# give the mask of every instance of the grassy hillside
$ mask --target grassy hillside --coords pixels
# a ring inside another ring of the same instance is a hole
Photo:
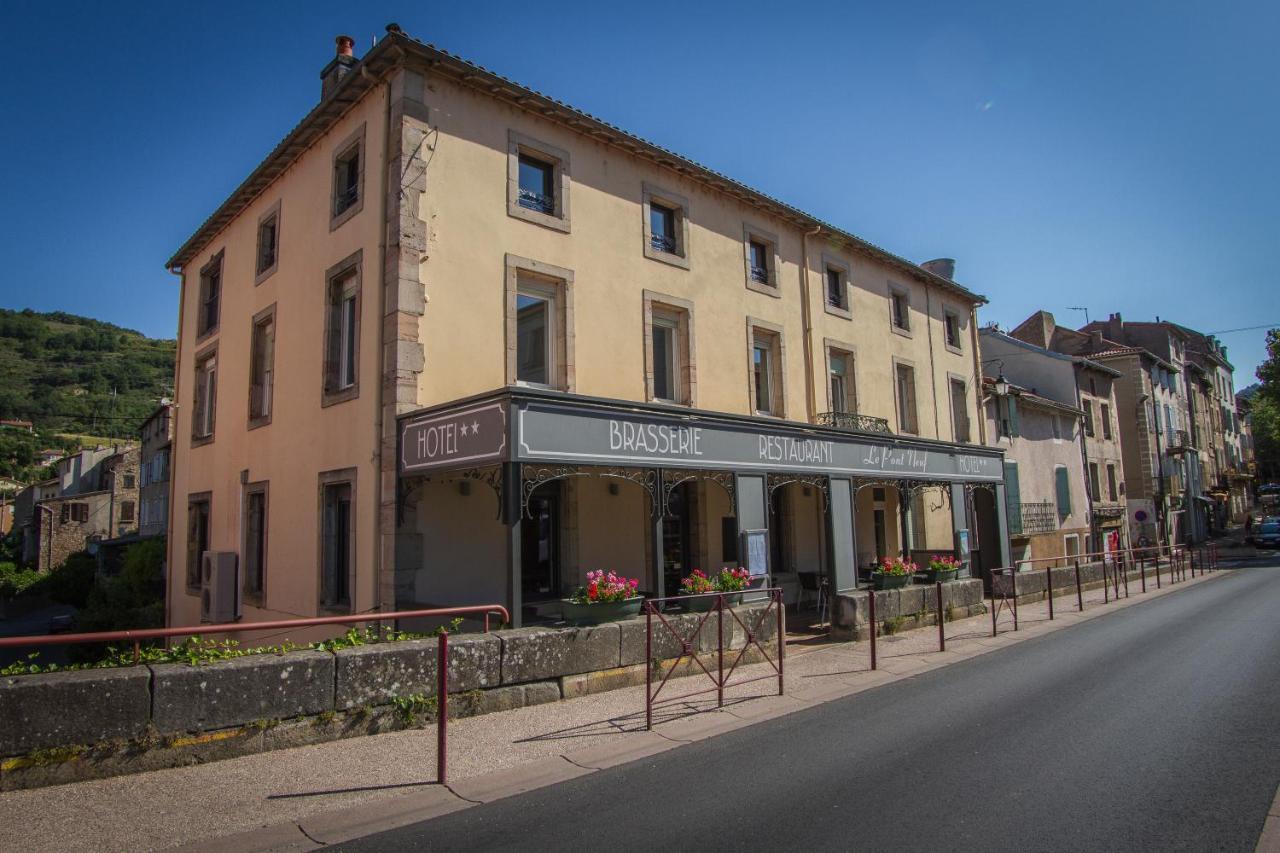
[[[175,341],[148,338],[142,334],[104,322],[60,312],[46,314],[0,309],[0,418],[15,418],[32,421],[41,431],[134,439],[142,421],[155,409],[161,397],[171,396]]]

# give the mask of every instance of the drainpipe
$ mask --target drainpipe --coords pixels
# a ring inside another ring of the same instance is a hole
[[[390,225],[387,207],[388,173],[390,165],[391,129],[390,97],[391,87],[389,78],[383,81],[385,90],[384,107],[384,151],[380,183],[383,214],[378,219],[380,232],[379,245],[379,290],[380,308],[378,320],[379,336],[379,364],[385,371],[386,361],[386,334],[385,325],[387,305],[387,231]],[[380,376],[377,385],[375,407],[375,433],[377,440],[375,455],[378,473],[378,487],[371,490],[374,499],[375,523],[378,535],[373,557],[374,596],[373,611],[386,610],[382,595],[383,584],[382,569],[383,538],[388,535],[394,536],[394,526],[398,520],[393,512],[391,533],[383,530],[382,487],[384,456],[384,377]],[[398,470],[396,474],[395,491],[398,496]],[[363,63],[360,70],[362,75],[368,75]],[[403,201],[397,196],[397,221],[399,205]]]
[[[815,372],[813,363],[814,351],[812,336],[813,325],[810,298],[808,255],[807,247],[809,238],[820,234],[824,228],[820,225],[802,235],[801,279],[802,299],[802,316],[804,329],[803,344],[805,367],[805,384],[807,415],[806,421],[812,423],[816,414],[816,401]]]
[[[178,319],[178,330],[175,355],[175,368],[173,384],[174,393],[169,413],[167,430],[172,437],[169,442],[168,474],[165,484],[167,499],[166,542],[165,546],[166,552],[164,577],[165,589],[165,627],[172,627],[172,617],[170,596],[174,586],[171,581],[171,575],[177,563],[174,558],[174,539],[176,502],[173,487],[174,456],[178,441],[178,417],[180,413],[181,387],[181,374],[186,283],[185,269],[180,266],[171,266],[168,271],[180,277],[180,289]],[[185,575],[185,565],[181,568]]]
[[[970,309],[971,350],[973,355],[974,367],[975,398],[977,406],[978,444],[987,445],[984,398],[982,387],[982,381],[983,377],[981,367],[980,338],[977,325],[977,309],[975,305]]]
[[[938,404],[936,366],[934,352],[934,345],[932,333],[931,286],[926,283],[926,311],[925,330],[929,348],[930,380],[931,380],[935,426],[935,438],[941,441],[940,428],[940,416],[938,410]]]

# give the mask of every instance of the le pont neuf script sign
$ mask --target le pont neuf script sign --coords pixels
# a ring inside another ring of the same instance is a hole
[[[512,453],[507,448],[507,402],[496,401],[405,420],[401,428],[401,469],[404,473],[493,463],[503,461],[633,466],[680,464],[692,467],[740,470],[781,470],[966,480],[999,480],[1003,476],[1000,455],[947,447],[898,446],[891,442],[818,435],[788,434],[784,429],[644,412],[622,412],[605,406],[534,401],[515,403]]]

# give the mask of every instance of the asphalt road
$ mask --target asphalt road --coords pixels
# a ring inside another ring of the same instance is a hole
[[[488,850],[658,851],[771,849],[778,850],[1006,851],[1183,850],[1253,851],[1280,777],[1280,566],[1253,566],[1227,577],[964,662],[575,780],[341,845],[343,851]]]

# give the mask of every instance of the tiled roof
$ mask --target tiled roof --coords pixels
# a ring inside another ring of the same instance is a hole
[[[318,104],[288,135],[167,262],[170,268],[186,263],[332,125],[390,69],[401,63],[408,50],[439,71],[452,74],[467,84],[553,121],[559,121],[599,141],[612,144],[718,189],[809,228],[820,227],[857,249],[880,259],[910,275],[979,304],[987,303],[986,297],[782,201],[614,125],[453,54],[388,27],[388,33],[346,75],[330,97]]]

